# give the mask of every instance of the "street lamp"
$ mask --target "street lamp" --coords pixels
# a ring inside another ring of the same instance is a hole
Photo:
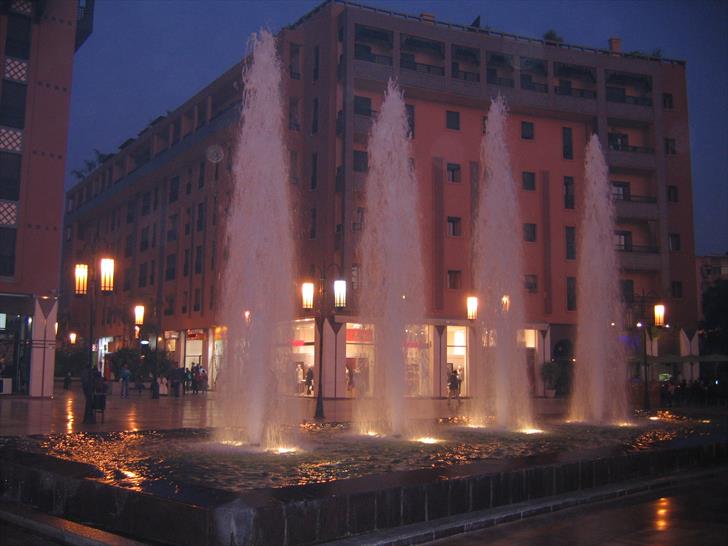
[[[318,346],[318,385],[314,418],[319,420],[324,419],[323,394],[323,344],[324,322],[328,315],[328,309],[326,295],[327,282],[326,275],[328,268],[320,267],[319,300],[318,310],[315,317],[315,322],[319,341]],[[334,308],[338,310],[346,307],[346,281],[342,279],[336,279],[333,284],[334,290]],[[315,286],[313,282],[303,282],[301,288],[302,308],[311,311],[314,307],[314,300]],[[332,322],[332,326],[338,335],[338,329]],[[328,267],[338,267],[338,264],[332,264]],[[333,315],[328,318],[332,319]]]
[[[77,340],[77,334],[74,332],[70,332],[69,335],[69,341],[71,345],[75,345]]]
[[[643,362],[645,378],[644,379],[644,405],[645,409],[650,409],[649,388],[649,379],[650,375],[649,370],[649,364],[647,352],[647,345],[648,329],[647,318],[644,323],[639,322],[635,325],[643,330]],[[665,320],[666,308],[664,304],[655,304],[653,308],[653,322],[655,328],[659,328],[666,327]]]
[[[466,298],[467,314],[467,318],[472,321],[477,320],[478,316],[478,298],[475,296],[470,296]]]
[[[85,263],[76,263],[74,271],[74,291],[77,296],[83,296],[88,295],[89,305],[89,325],[88,348],[88,368],[93,367],[94,324],[95,314],[96,279],[94,275],[95,272]],[[104,258],[100,260],[99,270],[98,268],[100,284],[99,288],[101,292],[107,294],[112,292],[114,287],[114,259],[110,258]]]

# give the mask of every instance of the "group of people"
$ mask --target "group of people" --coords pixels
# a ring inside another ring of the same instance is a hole
[[[671,378],[670,380],[661,382],[660,387],[660,403],[664,407],[697,406],[710,405],[716,403],[718,400],[716,385],[707,383],[703,378],[695,379],[689,382],[684,379]]]

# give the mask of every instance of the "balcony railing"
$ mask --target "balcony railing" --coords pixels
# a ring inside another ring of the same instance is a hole
[[[581,98],[596,99],[596,91],[591,90],[576,88],[555,86],[554,90],[557,95],[567,96],[571,96]]]
[[[537,92],[546,93],[548,92],[548,88],[546,84],[535,82],[529,81],[525,81],[521,80],[521,88],[524,89]]]
[[[630,243],[626,243],[622,244],[616,244],[615,247],[616,251],[625,252],[637,253],[654,254],[659,253],[659,247],[652,245],[634,245]]]
[[[628,95],[619,90],[612,89],[608,88],[606,96],[607,100],[611,102],[615,102],[631,104],[642,106],[652,106],[652,98],[645,96],[636,96]]]
[[[653,204],[657,202],[657,198],[652,196],[632,195],[634,194],[626,195],[620,195],[614,194],[613,197],[615,201],[635,202],[640,203],[648,203]]]
[[[609,144],[609,149],[615,151],[622,151],[635,153],[654,154],[655,150],[651,147],[639,146],[635,146],[627,144],[613,142]]]
[[[412,62],[414,61],[402,59],[400,62],[402,68],[415,71],[421,73],[431,74],[440,76],[444,76],[444,67],[422,63]]]
[[[384,55],[378,54],[369,53],[364,51],[355,51],[355,59],[374,63],[383,65],[392,66],[392,57]]]
[[[514,87],[514,80],[511,78],[506,78],[495,76],[489,75],[487,78],[487,83],[490,84],[506,87]]]
[[[453,70],[452,75],[453,78],[471,82],[480,82],[480,77],[479,73],[461,70]]]

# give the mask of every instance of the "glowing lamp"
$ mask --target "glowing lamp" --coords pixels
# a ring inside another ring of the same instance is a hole
[[[69,335],[69,340],[70,344],[75,345],[77,340],[77,334],[74,332],[70,332]]]
[[[656,304],[654,307],[654,322],[655,326],[662,327],[665,323],[665,306],[662,304]]]
[[[75,295],[86,295],[88,290],[88,265],[80,263],[75,265]]]
[[[139,326],[143,325],[144,319],[145,309],[145,305],[136,305],[134,308],[134,315],[135,325]]]
[[[345,280],[334,280],[334,304],[336,308],[342,308],[346,307],[346,296],[347,286]]]
[[[311,282],[306,282],[302,284],[302,292],[301,290],[302,298],[302,305],[303,309],[313,309],[314,289],[314,284]]]
[[[476,320],[478,316],[478,298],[474,296],[467,297],[466,303],[467,305],[467,316],[468,320]]]
[[[101,260],[100,267],[100,290],[103,292],[112,292],[114,288],[114,259],[110,258],[105,258]]]
[[[503,295],[501,299],[502,310],[505,312],[508,312],[510,308],[510,299],[509,295]]]

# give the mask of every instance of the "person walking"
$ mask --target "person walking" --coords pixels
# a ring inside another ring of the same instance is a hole
[[[93,404],[95,381],[94,369],[85,366],[81,373],[81,381],[85,402],[83,422],[85,424],[95,424],[95,416],[93,410]]]
[[[131,377],[131,373],[129,369],[127,364],[124,364],[120,373],[121,383],[121,398],[128,398],[129,396],[128,389],[129,391],[129,382]]]

